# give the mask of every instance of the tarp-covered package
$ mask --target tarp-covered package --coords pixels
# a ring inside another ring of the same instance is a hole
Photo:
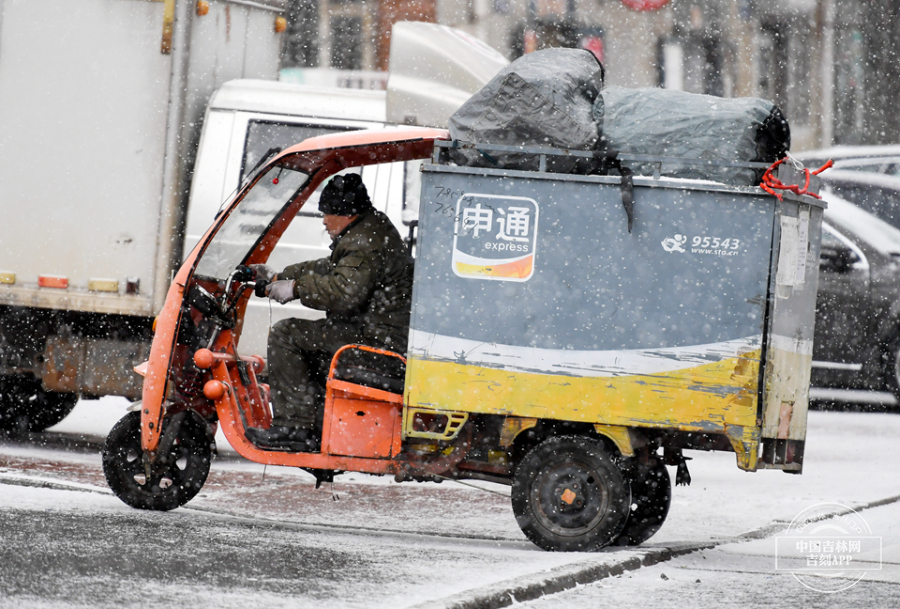
[[[490,82],[477,92],[450,117],[449,128],[452,140],[514,146],[538,146],[570,149],[591,150],[596,146],[599,136],[597,123],[592,116],[593,106],[603,85],[604,69],[593,54],[584,50],[555,48],[524,55],[499,72]],[[474,150],[456,150],[456,157],[460,164],[523,169],[533,169],[534,157],[495,151],[488,157]]]
[[[704,159],[714,163],[753,162],[771,163],[783,157],[791,145],[789,126],[780,109],[770,101],[757,98],[723,98],[655,88],[631,89],[609,86],[601,91],[594,103],[593,116],[599,126],[601,137],[598,147],[625,154]],[[650,164],[628,163],[635,173],[649,175],[658,170],[660,174],[673,177],[710,180],[738,186],[758,185],[762,171],[750,168],[729,166],[723,164],[687,165],[674,163]]]

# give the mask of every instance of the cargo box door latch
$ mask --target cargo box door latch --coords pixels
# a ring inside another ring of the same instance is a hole
[[[618,157],[618,152],[613,150],[595,152],[591,160],[587,173],[595,175],[609,175],[609,169],[615,169],[621,175],[621,187],[622,203],[627,216],[627,223],[628,233],[632,232],[634,217],[634,200],[633,171],[628,167],[623,166],[621,161]]]
[[[622,201],[627,217],[627,224],[629,235],[632,231],[634,218],[634,201],[633,178],[633,174],[631,169],[623,166],[619,163],[617,168],[621,176],[621,187]]]

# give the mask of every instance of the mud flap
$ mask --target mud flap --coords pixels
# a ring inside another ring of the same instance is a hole
[[[675,482],[676,486],[689,486],[691,483],[691,477],[686,462],[692,458],[685,457],[681,449],[666,449],[664,453],[664,457],[667,465],[675,465],[677,468]]]
[[[333,482],[336,474],[340,473],[333,470],[326,470],[307,468],[300,468],[314,476],[316,481],[315,485],[315,489],[319,489],[324,481],[325,482],[329,483]]]

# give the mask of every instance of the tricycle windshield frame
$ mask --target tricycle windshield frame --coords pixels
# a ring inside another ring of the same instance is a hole
[[[183,323],[190,319],[196,325],[189,302],[185,302],[189,289],[199,284],[217,300],[232,293],[226,292],[231,274],[239,264],[265,263],[291,221],[307,200],[307,194],[330,176],[349,167],[427,158],[433,153],[434,141],[450,136],[446,130],[407,127],[368,131],[354,131],[311,138],[281,153],[255,174],[249,187],[243,185],[235,198],[231,198],[197,245],[187,257],[170,285],[165,304],[159,314],[142,392],[141,445],[143,450],[151,452],[157,449],[164,416],[172,411],[179,396],[177,385],[187,379],[180,376],[191,353],[191,341],[182,333]],[[232,309],[236,315],[233,328],[218,332],[213,348],[228,350],[228,341],[240,337],[245,293]],[[191,406],[183,401],[176,406]],[[259,186],[261,192],[251,194]]]
[[[247,193],[241,201],[230,213],[203,252],[197,264],[195,275],[222,280],[226,279],[236,266],[243,263],[260,238],[267,232],[273,222],[294,199],[299,191],[307,183],[309,174],[282,166],[273,166],[261,177]]]

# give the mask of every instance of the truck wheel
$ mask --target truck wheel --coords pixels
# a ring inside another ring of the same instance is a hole
[[[159,510],[170,510],[185,504],[197,494],[204,484],[210,469],[212,439],[207,430],[207,426],[189,411],[182,421],[175,439],[168,454],[158,456],[155,462],[150,464],[149,477],[145,465],[140,432],[140,412],[131,412],[121,419],[108,434],[102,455],[103,470],[110,488],[125,503],[138,509]]]
[[[43,389],[39,380],[28,378],[11,378],[7,377],[0,382],[0,429],[19,432],[40,432],[62,421],[73,409],[78,399],[76,394],[49,392]]]
[[[617,465],[598,441],[578,436],[557,436],[544,441],[526,454],[516,468],[512,489],[512,507],[520,528],[533,543],[548,551],[595,551],[616,541],[626,522],[631,498],[630,485]]]
[[[631,481],[632,501],[630,514],[625,527],[615,543],[621,546],[636,546],[648,540],[659,530],[666,518],[671,501],[671,480],[664,463],[657,462],[655,466],[647,468],[640,468],[637,474]]]

